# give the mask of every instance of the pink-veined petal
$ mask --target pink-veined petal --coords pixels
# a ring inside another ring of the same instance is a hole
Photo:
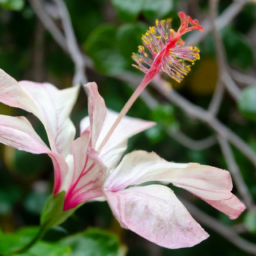
[[[10,116],[0,115],[0,143],[10,146],[14,148],[32,153],[37,154],[48,153],[50,150],[36,133],[31,125],[28,120],[24,117],[14,117]]]
[[[236,203],[233,205],[234,201],[234,195],[230,192],[232,189],[232,183],[230,175],[227,171],[213,167],[193,163],[185,164],[180,164],[168,162],[161,158],[156,154],[143,151],[135,151],[126,155],[116,169],[111,172],[104,185],[105,189],[108,190],[117,191],[134,184],[139,184],[150,181],[158,181],[172,183],[176,186],[187,190],[209,203],[214,207],[226,213],[227,212],[226,208],[229,208],[241,213],[244,208],[243,204],[237,199]],[[216,203],[211,202],[216,200]],[[232,198],[233,200],[227,200]]]
[[[100,95],[98,91],[97,84],[93,82],[94,83],[87,83],[85,87],[87,88],[89,93],[88,100],[88,109],[90,122],[91,132],[91,145],[94,149],[102,128],[105,118],[107,111],[104,100]]]
[[[213,207],[224,213],[230,217],[230,219],[235,219],[239,217],[240,215],[245,209],[246,208],[244,204],[234,195],[232,195],[232,197],[228,199],[224,200],[212,201],[214,200],[208,200],[202,199]]]
[[[102,149],[100,153],[100,157],[103,162],[106,166],[111,167],[115,165],[121,158],[123,154],[127,147],[127,139],[132,136],[149,128],[155,125],[155,123],[150,121],[146,121],[141,119],[129,117],[130,116],[126,116],[122,118],[122,119],[111,136],[110,138]],[[96,145],[96,151],[114,123],[118,116],[118,113],[108,109],[107,114]],[[85,117],[81,122],[81,131],[85,130],[89,125],[89,118]]]
[[[105,194],[113,213],[122,226],[131,230],[152,242],[164,247],[174,249],[178,248],[191,247],[199,243],[208,237],[208,235],[192,217],[180,201],[178,200],[173,191],[168,188],[161,185],[149,185],[151,186],[135,187],[116,192],[106,191]]]
[[[47,132],[52,151],[61,154],[65,157],[71,150],[71,144],[75,134],[75,130],[74,126],[68,117],[69,114],[77,97],[78,87],[71,88],[63,90],[59,90],[52,85],[47,83],[36,83],[25,81],[18,82],[2,70],[0,70],[0,102],[11,106],[20,108],[32,113],[40,119],[44,125]]]
[[[35,115],[39,115],[37,108],[34,103],[32,99],[26,94],[17,81],[6,73],[1,69],[0,70],[0,102],[10,106],[20,108],[25,110],[29,112],[33,112]]]
[[[63,157],[55,153],[50,150],[36,133],[31,125],[28,120],[24,117],[15,117],[0,115],[0,143],[10,146],[14,148],[36,154],[48,154],[52,159],[54,166],[55,177],[54,188],[54,193],[59,192],[61,184],[63,179],[67,173],[67,165]]]
[[[80,137],[73,142],[72,148],[74,160],[74,167],[73,174],[68,185],[65,201],[64,209],[67,210],[75,207],[81,203],[95,198],[103,196],[102,190],[102,186],[106,173],[106,168],[101,162],[98,158],[97,153],[93,149],[89,148],[90,136],[90,132],[88,131],[83,133]]]
[[[28,81],[20,81],[19,84],[22,88],[33,101],[37,108],[37,113],[31,112],[35,114],[41,120],[44,125],[46,129],[51,147],[53,151],[59,154],[63,155],[64,159],[71,151],[71,145],[75,135],[75,128],[73,124],[69,118],[70,113],[76,100],[79,87],[74,87],[62,90],[59,90],[54,86],[48,83],[36,83]]]

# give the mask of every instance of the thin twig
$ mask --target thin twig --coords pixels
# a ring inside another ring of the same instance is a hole
[[[217,17],[217,12],[218,0],[209,0],[210,4],[210,19],[213,32],[215,40],[215,46],[217,54],[218,68],[218,81],[212,98],[209,106],[208,110],[212,115],[216,116],[219,110],[224,94],[224,86],[222,82],[221,81],[221,74],[223,69],[225,68],[224,65],[225,62],[224,57],[222,54],[222,46],[217,39],[218,35],[217,30],[215,25],[215,21]]]
[[[78,46],[77,42],[72,25],[69,13],[66,6],[62,0],[54,0],[58,8],[60,15],[65,34],[67,46],[68,46],[69,52],[72,59],[75,64],[76,69],[75,74],[73,80],[73,85],[82,84],[83,84],[87,83],[87,79],[85,75],[85,70],[86,64]]]
[[[224,47],[218,29],[217,29],[215,21],[217,17],[217,9],[219,0],[209,0],[210,8],[210,17],[211,23],[214,39],[216,52],[217,56],[219,76],[219,82],[221,87],[223,82],[224,83],[231,96],[237,101],[239,98],[240,94],[240,90],[230,76],[228,72],[226,59],[226,55]],[[224,92],[223,88],[218,88],[217,86],[217,90],[213,98],[213,102],[211,106],[217,108],[214,106],[221,102],[221,101],[222,100],[218,99],[223,97],[223,92]],[[211,110],[215,110],[214,108]]]
[[[234,81],[233,80],[227,70],[228,69],[224,69],[222,73],[221,78],[222,81],[225,85],[231,96],[237,101],[238,101],[241,93],[241,91]]]
[[[239,193],[242,197],[243,201],[248,209],[252,209],[254,206],[253,199],[249,192],[249,191],[242,177],[238,166],[235,159],[231,148],[228,142],[223,137],[219,136],[218,137],[218,141],[222,151],[225,159],[227,162],[228,168],[232,174],[235,183]]]
[[[252,243],[247,241],[236,234],[235,230],[222,224],[222,223],[210,216],[205,213],[192,204],[186,200],[183,199],[181,200],[189,211],[199,222],[215,231],[217,233],[224,237],[237,247],[246,252],[256,255],[256,245]]]
[[[185,147],[189,148],[193,150],[204,150],[211,147],[217,143],[215,136],[211,136],[205,139],[199,140],[194,140],[190,138],[189,137],[178,130],[174,130],[169,127],[164,127],[165,132],[175,140]],[[148,91],[149,90],[145,90],[141,93],[140,97],[148,107],[148,108],[152,110],[160,104]],[[137,88],[136,87],[136,84],[130,83],[127,84],[133,89]],[[119,79],[122,80],[122,76],[120,76]]]
[[[216,118],[206,110],[190,102],[174,90],[171,89],[167,92],[164,87],[159,84],[164,83],[158,74],[152,83],[153,87],[164,97],[170,102],[175,105],[182,109],[187,115],[191,117],[199,120],[209,125],[217,134],[222,136],[226,139],[241,151],[252,163],[256,168],[256,155],[252,149],[238,136],[227,127],[224,125]],[[141,82],[141,76],[137,76],[129,72],[124,72],[118,76],[123,81],[137,85]]]
[[[185,147],[190,149],[199,151],[207,149],[213,146],[217,143],[215,136],[211,136],[207,138],[200,140],[195,140],[190,138],[186,135],[180,131],[178,130],[166,129],[167,134],[169,134],[174,139],[178,142]]]
[[[242,0],[238,1],[238,0],[232,3],[218,18],[215,22],[217,29],[219,30],[229,24],[237,15],[242,9],[243,8],[245,4],[249,2],[248,0]],[[207,20],[203,22],[201,22],[202,27],[203,25],[204,31],[202,32],[195,32],[190,36],[186,39],[186,44],[189,45],[193,45],[200,42],[207,36],[210,31],[211,33],[212,26],[211,26],[209,21]]]
[[[166,92],[161,86],[158,86],[159,80],[155,80],[153,85],[156,90],[168,100],[173,104],[179,107],[188,115],[202,121],[210,126],[216,133],[220,135],[226,139],[241,151],[253,164],[256,168],[256,155],[254,151],[238,136],[227,127],[220,122],[219,120],[212,116],[209,112],[198,106],[197,106],[190,102],[173,90],[170,90],[168,94]]]
[[[64,3],[60,0],[55,0],[58,5],[58,8],[65,33],[65,37],[63,34],[58,28],[55,24],[50,16],[45,9],[45,7],[40,0],[29,0],[34,10],[41,21],[51,34],[55,40],[61,47],[72,59],[75,65],[76,69],[75,74],[73,80],[74,85],[87,83],[87,79],[85,75],[85,69],[86,61],[83,57],[83,53],[80,51],[76,41],[71,22],[69,14]]]
[[[43,5],[41,0],[29,0],[29,1],[35,12],[45,27],[51,34],[54,39],[61,47],[66,53],[69,53],[68,47],[66,43],[66,41],[64,35],[63,35],[47,13]]]
[[[233,69],[229,69],[229,72],[234,80],[239,83],[247,85],[256,85],[256,78],[249,75],[245,74]]]

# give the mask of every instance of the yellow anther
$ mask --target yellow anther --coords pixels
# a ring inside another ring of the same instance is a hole
[[[138,47],[138,51],[141,53],[143,50],[144,52],[144,47],[139,45]]]
[[[167,21],[167,23],[170,23],[172,20],[172,18],[168,18]]]
[[[159,22],[159,21],[160,20],[156,19],[155,23],[158,27]]]
[[[155,32],[155,27],[149,27],[149,32],[152,34],[156,33]]]

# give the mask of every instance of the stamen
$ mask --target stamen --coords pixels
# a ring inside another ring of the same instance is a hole
[[[144,46],[139,46],[137,54],[133,53],[132,56],[137,65],[133,64],[133,66],[146,74],[140,84],[122,110],[101,144],[98,150],[100,152],[121,120],[126,114],[134,102],[147,85],[152,81],[159,71],[162,71],[166,73],[179,83],[191,70],[190,65],[186,65],[186,61],[191,62],[193,66],[195,61],[200,59],[199,50],[197,47],[184,47],[185,42],[181,38],[182,35],[192,30],[204,30],[199,24],[197,20],[193,20],[182,11],[179,15],[181,22],[180,27],[176,33],[171,27],[171,19],[163,20],[160,21],[156,20],[154,27],[150,27],[148,31],[142,37],[142,39]]]

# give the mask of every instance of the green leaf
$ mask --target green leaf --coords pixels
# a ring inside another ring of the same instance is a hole
[[[256,210],[253,210],[246,213],[246,214],[244,223],[246,227],[251,233],[256,234]]]
[[[243,35],[235,30],[235,29],[231,27],[227,27],[222,30],[223,40],[224,45],[226,50],[227,56],[229,63],[237,66],[243,69],[247,69],[253,65],[253,51],[249,43],[248,43]]]
[[[138,15],[142,9],[143,8],[144,0],[112,0],[112,3],[116,9],[119,16],[123,21],[131,22],[135,21]]]
[[[148,138],[152,144],[156,144],[161,142],[159,141],[162,141],[164,137],[164,133],[161,126],[159,125],[158,125],[151,127],[152,128],[146,130],[145,133]]]
[[[72,236],[62,239],[60,243],[70,246],[72,250],[71,256],[100,256],[104,255],[109,256],[118,256],[125,255],[125,248],[121,246],[118,237],[114,234],[98,229],[92,228],[88,228],[85,232]]]
[[[246,117],[255,121],[256,121],[256,85],[252,86],[251,86],[244,89],[241,94],[238,102],[238,106],[241,113]]]
[[[169,13],[172,9],[173,8],[173,4],[172,0],[146,0],[144,1],[143,10],[143,15],[148,19],[159,19],[163,17]]]
[[[20,11],[22,8],[23,10],[24,4],[24,0],[0,0],[0,6],[5,9],[9,10]]]
[[[39,228],[37,227],[31,227],[27,228],[24,228],[19,230],[14,234],[7,233],[7,234],[0,233],[0,255],[6,255],[14,251],[19,249],[29,243],[34,237],[38,232]]]
[[[173,6],[173,1],[171,0],[156,0],[158,1],[152,0],[112,0],[112,2],[117,11],[118,14],[120,18],[124,21],[130,22],[134,22],[140,13],[142,12],[144,16],[148,19],[153,19],[157,18],[159,19],[163,17],[169,13],[172,10]]]
[[[134,62],[133,61],[131,57],[132,52],[137,52],[138,48],[138,45],[142,44],[142,42],[141,37],[143,33],[144,35],[148,27],[143,23],[138,22],[140,23],[132,24],[125,24],[119,27],[117,33],[117,39],[121,54],[123,55],[130,64]]]
[[[26,256],[28,252],[30,254],[28,255],[39,256],[70,256],[71,254],[71,249],[67,246],[62,244],[56,243],[57,244],[52,244],[44,242],[38,242],[37,244],[29,249],[27,253],[21,254],[18,256]]]
[[[55,196],[51,196],[47,202],[42,212],[40,222],[42,227],[43,225],[46,230],[47,230],[55,226],[57,226],[64,222],[67,218],[71,216],[80,205],[75,208],[69,210],[63,211],[64,205],[65,195],[65,191],[63,191],[61,192]]]
[[[113,25],[102,25],[95,29],[92,33],[88,38],[85,44],[85,49],[87,53],[92,59],[94,63],[95,69],[104,74],[111,75],[117,74],[122,71],[127,64],[124,58],[120,53],[118,47],[116,37],[117,28]]]
[[[151,112],[152,118],[154,121],[163,125],[169,125],[173,124],[175,120],[174,113],[174,109],[172,105],[159,105]]]
[[[0,254],[5,256],[9,255],[16,256],[69,256],[71,252],[70,247],[63,244],[53,243],[49,243],[41,241],[38,242],[30,248],[24,253],[12,253],[28,244],[38,233],[39,229],[38,227],[31,227],[27,228],[23,228],[19,230],[14,234],[0,234]]]

